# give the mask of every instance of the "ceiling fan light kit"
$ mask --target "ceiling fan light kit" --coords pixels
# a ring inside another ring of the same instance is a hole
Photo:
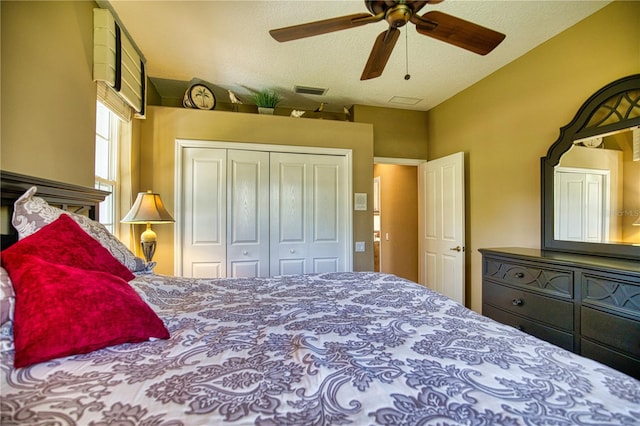
[[[470,51],[484,56],[494,49],[505,39],[505,35],[493,30],[439,11],[430,11],[419,17],[418,13],[426,4],[439,4],[442,0],[415,1],[411,0],[365,0],[365,5],[370,13],[354,14],[270,30],[269,32],[274,39],[280,42],[290,41],[348,29],[385,20],[389,27],[377,37],[361,76],[361,81],[379,77],[383,72],[400,34],[400,28],[410,22],[415,25],[418,33]]]

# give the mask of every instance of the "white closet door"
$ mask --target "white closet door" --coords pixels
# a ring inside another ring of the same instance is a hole
[[[226,229],[227,169],[227,150],[223,149],[195,148],[185,148],[183,152],[182,176],[183,220],[182,272],[185,277],[223,277],[227,276],[226,265],[227,233]]]
[[[233,277],[269,277],[269,152],[228,150],[228,189],[227,258],[227,275]]]
[[[270,172],[271,187],[270,194],[271,200],[270,215],[271,275],[285,275],[318,272],[346,271],[346,242],[347,214],[345,166],[345,158],[338,156],[282,153],[271,153]]]

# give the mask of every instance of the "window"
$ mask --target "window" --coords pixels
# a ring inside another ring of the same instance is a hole
[[[118,166],[118,148],[119,132],[121,119],[102,103],[97,101],[96,126],[95,169],[95,188],[112,193],[100,204],[99,215],[99,220],[112,234],[117,235],[118,226],[115,226],[117,219],[117,201],[119,197]]]

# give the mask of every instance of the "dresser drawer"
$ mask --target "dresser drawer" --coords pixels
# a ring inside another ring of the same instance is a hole
[[[573,272],[569,270],[558,269],[542,266],[532,263],[522,263],[505,261],[501,259],[486,257],[484,260],[484,276],[498,282],[502,283],[530,288],[543,292],[564,297],[573,297]]]
[[[587,306],[598,307],[602,309],[618,312],[627,315],[633,316],[640,320],[640,282],[620,275],[609,275],[589,273],[582,274],[582,304]]]
[[[583,338],[581,341],[581,355],[593,359],[620,371],[638,379],[640,379],[640,360],[614,351],[599,344]]]
[[[483,284],[483,303],[487,304],[508,312],[556,327],[560,329],[572,332],[574,327],[574,320],[573,303],[570,301],[564,301],[556,299],[498,284],[485,280]]]
[[[599,342],[612,348],[640,358],[640,322],[623,317],[614,315],[584,306],[581,309],[581,333],[582,337]]]
[[[497,321],[514,327],[529,334],[554,344],[570,351],[574,351],[574,336],[570,333],[561,331],[544,325],[523,317],[518,316],[494,307],[490,305],[484,304],[482,314]]]

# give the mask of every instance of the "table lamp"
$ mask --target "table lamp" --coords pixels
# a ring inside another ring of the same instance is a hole
[[[159,194],[149,190],[146,192],[139,192],[136,199],[128,214],[121,220],[122,223],[141,224],[146,224],[146,230],[142,233],[140,238],[142,250],[147,263],[151,262],[153,256],[156,248],[156,234],[151,228],[151,224],[171,223],[176,222],[165,208]]]

